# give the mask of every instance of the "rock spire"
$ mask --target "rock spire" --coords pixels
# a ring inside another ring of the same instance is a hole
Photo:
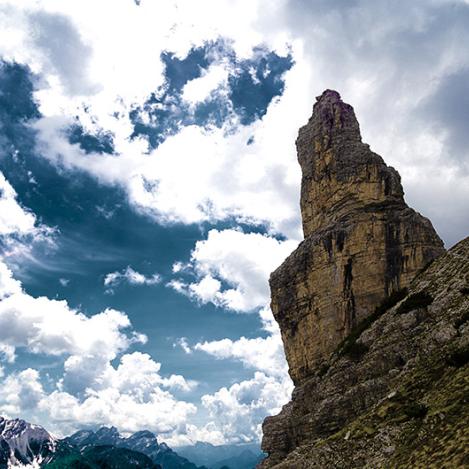
[[[408,285],[418,272],[432,260],[444,252],[443,244],[428,220],[407,206],[398,172],[388,165],[362,141],[358,122],[352,107],[344,102],[336,91],[326,90],[314,105],[312,116],[307,124],[300,129],[296,143],[299,162],[302,168],[301,209],[305,240],[271,276],[272,311],[280,326],[291,377],[296,385],[307,378],[350,332],[355,325],[374,312],[375,308],[384,298]]]

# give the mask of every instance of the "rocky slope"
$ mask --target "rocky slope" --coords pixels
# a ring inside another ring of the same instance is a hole
[[[469,238],[445,254],[442,244],[428,220],[406,206],[398,173],[361,142],[359,127],[352,108],[341,100],[337,92],[327,90],[316,102],[311,120],[300,131],[297,143],[299,161],[303,172],[301,203],[305,240],[271,277],[272,310],[281,328],[286,354],[295,388],[292,398],[279,415],[265,419],[262,449],[270,455],[262,464],[261,468],[461,467],[466,462],[464,451],[468,436],[464,423],[468,421],[467,396],[469,389],[467,367],[469,335]],[[429,262],[438,257],[428,268]]]

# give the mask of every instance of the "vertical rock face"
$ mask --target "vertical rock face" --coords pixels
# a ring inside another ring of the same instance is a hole
[[[342,101],[340,96],[336,91],[327,90],[317,99],[309,122],[300,129],[297,144],[298,159],[302,169],[301,208],[305,240],[291,256],[271,275],[272,311],[280,326],[291,377],[296,385],[307,377],[337,346],[356,324],[371,314],[383,298],[408,285],[417,272],[444,251],[443,244],[428,220],[408,207],[405,202],[399,174],[362,142],[359,127],[353,108]]]
[[[305,445],[309,447],[321,439],[333,434],[387,394],[390,384],[388,373],[403,366],[418,350],[412,345],[412,331],[404,330],[409,335],[407,349],[401,350],[398,331],[391,335],[385,356],[376,351],[375,358],[367,364],[369,346],[350,340],[352,352],[348,357],[341,353],[344,338],[351,339],[365,322],[377,319],[377,306],[407,287],[418,273],[445,250],[430,221],[406,205],[399,174],[362,142],[359,127],[353,108],[343,102],[338,92],[327,90],[317,99],[309,122],[300,129],[297,144],[298,159],[302,169],[301,209],[305,239],[271,276],[270,281],[273,313],[280,327],[290,374],[295,384],[292,400],[277,417],[268,417],[264,423],[263,450],[270,454],[260,467],[356,467],[352,465],[316,465],[305,459],[300,466],[281,462]]]

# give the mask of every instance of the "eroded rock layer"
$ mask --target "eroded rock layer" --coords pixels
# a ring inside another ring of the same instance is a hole
[[[388,295],[408,285],[419,270],[444,251],[442,242],[431,225],[430,221],[411,209],[405,203],[399,174],[361,141],[359,126],[352,107],[344,103],[337,92],[328,90],[315,103],[312,117],[306,125],[300,129],[297,144],[298,157],[302,170],[301,208],[305,240],[291,256],[271,275],[272,311],[281,328],[290,374],[295,384],[308,377],[314,368],[331,353],[356,324],[371,314],[378,303]]]

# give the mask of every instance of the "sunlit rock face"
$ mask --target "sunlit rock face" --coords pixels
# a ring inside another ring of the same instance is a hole
[[[352,107],[344,103],[337,92],[328,90],[317,99],[311,119],[299,132],[297,142],[298,158],[303,171],[301,203],[305,240],[270,277],[272,311],[280,326],[290,373],[295,385],[291,400],[278,415],[264,420],[262,449],[269,455],[258,468],[289,469],[293,468],[430,467],[438,460],[438,467],[462,467],[469,438],[467,429],[468,409],[464,394],[468,392],[469,325],[469,237],[445,254],[443,244],[429,221],[406,205],[399,175],[361,141],[359,126]]]
[[[302,169],[301,208],[305,240],[298,248],[271,276],[272,310],[280,325],[291,376],[295,384],[305,379],[318,364],[331,353],[356,324],[372,313],[381,300],[393,292],[407,286],[416,273],[444,251],[443,244],[433,228],[430,221],[406,205],[399,174],[394,168],[390,167],[361,140],[359,125],[352,107],[342,101],[338,92],[327,90],[315,102],[312,116],[307,124],[300,129],[297,144],[298,159]]]

